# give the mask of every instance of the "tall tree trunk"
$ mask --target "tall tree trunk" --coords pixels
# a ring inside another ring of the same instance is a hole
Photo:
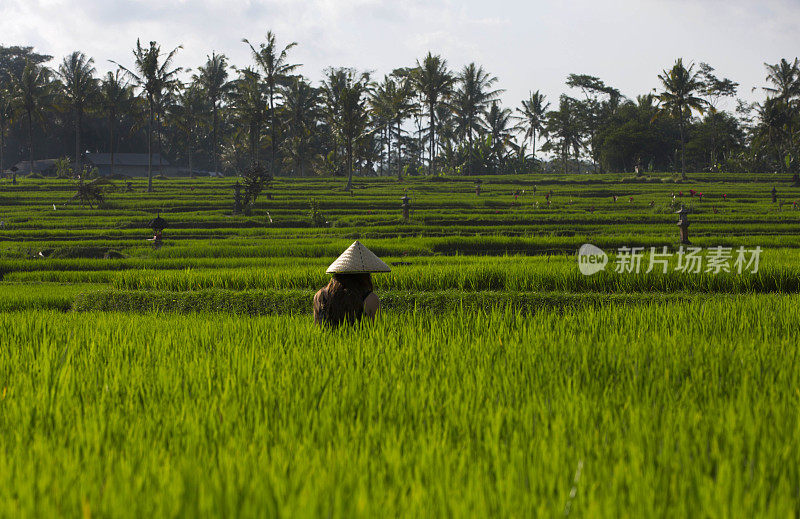
[[[257,164],[260,160],[260,134],[261,128],[259,123],[256,123],[254,128],[255,130],[253,137],[254,161]]]
[[[418,137],[417,150],[419,161],[420,166],[424,165],[426,149],[426,144],[423,130],[421,116],[417,120],[417,133]]]
[[[433,175],[434,162],[435,154],[435,116],[434,103],[430,103],[430,146],[429,169],[429,174]]]
[[[398,140],[397,151],[397,158],[398,176],[402,174],[401,150],[400,135],[400,120],[398,119],[396,124],[397,126],[397,136]]]
[[[299,125],[295,122],[293,131],[295,147],[295,154],[294,167],[295,171],[294,173],[296,177],[303,177],[304,174],[302,166],[303,158],[303,151],[302,140],[299,134]]]
[[[29,163],[30,173],[33,173],[34,162],[33,161],[33,151],[32,128],[32,115],[31,110],[27,110],[27,120],[28,126],[27,131],[28,135],[29,159]],[[14,172],[12,180],[12,184],[16,184],[16,172]]]
[[[379,172],[379,176],[384,176],[384,160],[385,136],[385,128],[381,128],[380,143],[380,153]]]
[[[110,147],[109,145],[110,153],[110,175],[113,176],[115,171],[114,136],[114,121],[115,117],[112,112],[109,116],[109,129]]]
[[[214,171],[215,173],[219,171],[219,164],[218,141],[218,115],[217,102],[214,100],[213,109],[213,151]],[[190,173],[191,175],[191,168]]]
[[[159,176],[163,175],[163,152],[162,148],[164,135],[163,134],[162,121],[161,116],[157,114],[156,119],[156,131],[158,155],[158,166]]]
[[[269,92],[270,116],[270,123],[271,141],[270,145],[271,155],[271,163],[270,167],[274,176],[278,174],[278,170],[276,166],[276,133],[274,109],[274,87],[270,83]]]
[[[790,116],[787,121],[787,133],[788,145],[786,148],[786,152],[787,154],[793,149],[794,145],[793,126],[792,121],[792,117]],[[781,166],[784,171],[788,173],[791,166],[786,164],[785,160],[786,154],[781,159]],[[790,115],[792,112],[791,107],[791,103],[787,101]]]
[[[391,158],[392,160],[391,151],[392,140],[391,129],[391,122],[387,127],[387,166],[388,176],[391,176]]]
[[[147,191],[152,193],[152,143],[153,121],[154,118],[153,113],[153,101],[151,97],[149,101],[148,136],[148,187]]]
[[[297,176],[301,177],[305,177],[305,161],[304,161],[306,150],[302,144],[302,140],[298,135],[297,140],[298,146],[296,156],[296,166]]]
[[[381,149],[381,176],[386,175],[386,171],[390,169],[391,156],[390,156],[389,152],[391,144],[390,145],[391,135],[391,126],[389,123],[383,130],[383,145]],[[384,150],[386,152],[384,155]]]
[[[347,159],[348,177],[348,181],[345,190],[349,192],[352,188],[352,177],[353,173],[352,156],[352,140],[348,138],[346,148]]]
[[[74,163],[77,174],[80,175],[80,183],[83,184],[83,171],[80,151],[81,135],[82,110],[80,108],[76,108],[75,119],[75,159]]]
[[[468,137],[468,175],[473,175],[473,138],[471,130],[468,125],[467,133]]]
[[[686,180],[685,165],[685,147],[684,124],[684,120],[682,110],[681,113],[681,117],[679,126],[680,130],[681,150],[681,176],[682,180]]]
[[[712,121],[712,144],[711,161],[711,165],[712,171],[715,170],[717,161],[717,136],[716,119],[712,116],[715,114],[711,113]]]
[[[333,177],[338,176],[338,167],[339,161],[338,163],[339,155],[339,145],[338,143],[334,141],[333,150],[332,148],[333,157],[333,161],[332,161],[334,169],[333,173]]]
[[[192,173],[192,166],[193,168],[192,159],[192,137],[191,133],[189,134],[187,151],[188,163],[189,176],[191,179]]]

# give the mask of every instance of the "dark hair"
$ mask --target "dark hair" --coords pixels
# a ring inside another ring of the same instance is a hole
[[[352,324],[359,321],[363,314],[364,299],[374,290],[370,273],[362,273],[360,274],[334,274],[330,282],[315,295],[313,308],[315,324],[337,326],[345,322]]]
[[[366,291],[365,295],[374,290],[374,288],[371,277],[371,274],[367,273],[350,274],[344,273],[342,274],[333,274],[328,286],[332,286],[336,283],[341,284],[345,289],[357,291]]]

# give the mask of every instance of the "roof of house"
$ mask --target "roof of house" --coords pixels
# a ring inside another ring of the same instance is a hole
[[[146,167],[148,164],[148,154],[144,153],[114,153],[114,162],[115,166],[139,166]],[[87,153],[87,160],[96,166],[102,166],[111,165],[111,154],[107,153]],[[159,154],[153,153],[152,163],[155,167],[159,165],[166,166],[170,166],[169,162],[163,158],[159,158]]]
[[[18,172],[42,171],[46,170],[54,166],[57,159],[44,159],[40,160],[33,160],[33,168],[30,167],[30,162],[26,160],[27,161],[21,161],[14,165]]]

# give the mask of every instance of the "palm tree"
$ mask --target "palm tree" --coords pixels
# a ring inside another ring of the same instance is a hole
[[[800,61],[796,57],[793,62],[789,63],[786,59],[782,59],[779,63],[773,65],[764,63],[768,73],[766,80],[771,83],[774,87],[766,87],[763,89],[776,97],[784,101],[789,102],[794,98],[800,95]]]
[[[763,103],[757,105],[760,123],[755,129],[753,147],[765,149],[767,155],[773,154],[774,163],[776,170],[784,168],[784,158],[788,150],[786,146],[789,139],[786,134],[792,118],[792,113],[787,102],[777,97],[767,97]]]
[[[793,62],[789,63],[786,59],[782,59],[779,63],[772,65],[765,63],[768,73],[766,80],[772,84],[772,87],[765,87],[764,90],[771,94],[780,103],[785,104],[789,112],[796,103],[796,98],[800,96],[800,61],[796,57]],[[786,143],[785,147],[787,151],[794,147],[794,134],[792,117],[787,117],[785,123],[785,135]],[[779,163],[784,164],[783,159]]]
[[[186,149],[188,171],[191,176],[193,169],[193,155],[197,140],[197,133],[204,125],[204,120],[207,116],[210,99],[206,87],[196,82],[185,87],[178,93],[175,103],[170,106],[170,121],[184,137]]]
[[[219,170],[218,113],[220,103],[224,96],[229,92],[231,85],[228,81],[228,68],[227,59],[224,54],[216,54],[212,52],[212,55],[207,56],[207,63],[199,68],[199,74],[195,75],[194,79],[204,90],[212,108],[212,152],[214,169],[215,173]]]
[[[637,120],[645,127],[650,126],[658,115],[659,111],[657,104],[657,100],[655,95],[651,93],[641,95],[637,95],[636,100]]]
[[[531,139],[532,149],[532,154],[534,161],[536,157],[536,140],[537,132],[540,136],[545,129],[546,115],[551,103],[546,102],[546,96],[538,91],[530,93],[528,100],[522,100],[522,107],[515,110],[520,114],[517,118],[520,121],[517,128],[523,131],[525,140]]]
[[[254,60],[258,66],[262,69],[268,89],[269,113],[271,140],[271,166],[273,170],[273,175],[279,173],[276,160],[277,136],[277,131],[275,111],[276,96],[280,93],[278,87],[285,83],[291,72],[297,69],[301,65],[287,63],[288,51],[298,44],[292,41],[278,53],[275,34],[271,31],[267,31],[266,42],[260,44],[258,50],[246,39],[241,40],[250,47]]]
[[[318,118],[318,91],[308,83],[300,78],[295,78],[290,87],[286,88],[284,94],[285,104],[284,108],[285,119],[289,134],[285,147],[287,155],[291,162],[295,175],[304,176],[304,167],[308,162],[311,155],[312,143],[316,127],[316,122]]]
[[[711,127],[711,143],[709,156],[709,160],[712,167],[717,167],[719,163],[718,158],[718,120],[724,117],[717,108],[719,102],[722,98],[729,97],[735,97],[739,84],[727,78],[718,78],[714,73],[715,69],[707,63],[700,62],[698,76],[701,83],[701,94],[706,98],[708,109],[705,120]]]
[[[374,84],[369,101],[371,115],[373,124],[380,132],[379,146],[380,162],[379,174],[383,174],[384,168],[384,151],[388,142],[389,152],[389,163],[391,158],[391,140],[389,134],[393,123],[390,91],[396,86],[393,79],[388,76],[384,76],[384,81]]]
[[[678,119],[681,144],[681,178],[686,180],[685,165],[685,128],[686,120],[690,118],[693,110],[701,114],[705,111],[706,100],[694,95],[702,89],[702,84],[697,74],[693,72],[694,64],[690,65],[688,69],[683,66],[682,58],[679,58],[670,70],[665,70],[658,76],[665,91],[657,96],[660,103],[662,112]]]
[[[484,69],[473,62],[464,67],[462,71],[457,77],[458,86],[453,94],[452,105],[456,116],[457,132],[461,137],[466,137],[469,147],[468,174],[472,175],[472,160],[473,138],[474,134],[481,132],[485,127],[483,119],[486,114],[488,106],[499,97],[503,90],[499,89],[492,90],[492,86],[497,82],[497,78],[488,74]]]
[[[261,139],[261,129],[268,116],[268,101],[266,89],[259,73],[249,67],[238,71],[240,76],[234,81],[234,87],[231,92],[231,105],[233,116],[240,122],[239,127],[246,129],[249,145],[249,157],[251,164],[259,163],[259,155]]]
[[[339,91],[346,80],[347,73],[347,69],[343,68],[330,68],[325,71],[326,79],[323,80],[321,89],[322,107],[322,112],[324,124],[324,129],[327,131],[331,149],[326,157],[333,169],[332,174],[336,176],[345,169],[341,167],[339,160],[339,156],[344,153],[342,150],[342,143],[338,132],[339,102]]]
[[[493,157],[496,167],[501,168],[506,155],[505,151],[509,146],[514,147],[511,134],[513,129],[511,126],[512,115],[510,109],[501,108],[498,102],[494,100],[486,116],[486,125],[491,141],[492,159]]]
[[[132,88],[123,77],[119,70],[112,72],[108,72],[105,78],[101,81],[99,91],[99,103],[100,112],[108,119],[109,133],[109,145],[111,168],[109,173],[113,176],[115,167],[115,151],[114,142],[116,125],[120,116],[130,111],[134,105]]]
[[[177,75],[181,72],[181,68],[171,68],[175,56],[182,46],[177,47],[167,54],[163,54],[159,45],[152,40],[147,48],[142,47],[138,38],[136,47],[133,51],[135,72],[113,61],[111,61],[119,66],[142,92],[148,103],[148,122],[147,129],[148,151],[148,192],[152,192],[152,136],[157,103],[161,102],[166,91],[174,88],[177,81]]]
[[[80,175],[82,180],[82,167],[81,138],[83,115],[86,108],[90,106],[96,99],[98,88],[97,80],[95,76],[96,70],[94,66],[94,60],[79,51],[75,51],[63,59],[57,74],[62,83],[61,87],[64,100],[74,113],[75,131],[75,156],[74,160],[75,172]]]
[[[410,114],[414,107],[412,99],[412,89],[410,81],[405,77],[391,75],[385,76],[383,82],[377,84],[374,90],[371,101],[374,118],[385,126],[388,148],[387,152],[390,171],[391,168],[392,136],[396,137],[398,141],[397,149],[397,163],[399,168],[400,160],[400,147],[399,142],[402,136],[402,123]]]
[[[447,61],[439,56],[434,56],[429,52],[422,62],[417,61],[417,67],[411,76],[414,86],[424,101],[428,112],[430,124],[429,135],[430,154],[429,159],[429,174],[433,175],[436,153],[435,143],[436,127],[436,118],[435,111],[440,102],[448,96],[455,79],[447,69]]]
[[[158,157],[158,170],[160,174],[163,170],[164,147],[168,145],[169,136],[165,133],[170,124],[169,118],[172,114],[169,109],[176,104],[178,97],[181,93],[184,86],[182,82],[177,80],[170,82],[164,90],[155,97],[155,119],[154,136],[156,144],[156,154]]]
[[[360,140],[367,136],[367,128],[369,120],[366,105],[368,91],[369,77],[367,73],[358,74],[352,69],[339,68],[328,71],[328,77],[323,83],[323,87],[329,119],[332,124],[337,138],[345,147],[348,176],[348,180],[345,190],[350,191],[352,186],[353,164],[353,150]]]
[[[402,127],[405,120],[413,116],[418,111],[418,106],[414,100],[413,86],[409,77],[398,76],[398,80],[401,82],[393,98],[393,106],[394,118],[393,133],[396,140],[396,162],[399,176],[402,172],[401,165],[402,160],[401,153],[402,145],[406,131]],[[391,138],[392,132],[389,133]]]
[[[32,129],[34,119],[40,122],[44,122],[44,109],[52,105],[53,95],[53,87],[49,70],[41,65],[26,60],[26,64],[19,76],[11,76],[12,96],[12,102],[16,109],[25,114],[27,125],[28,155],[31,173],[33,169],[33,158],[34,154],[33,147]],[[14,173],[12,182],[16,183],[16,173]]]
[[[579,101],[563,94],[559,101],[559,110],[547,112],[545,130],[548,140],[542,150],[554,150],[561,155],[565,172],[567,171],[570,149],[574,152],[576,163],[580,157],[580,150],[584,140],[583,127],[578,111]]]

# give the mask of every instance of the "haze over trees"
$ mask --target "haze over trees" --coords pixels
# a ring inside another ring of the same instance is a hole
[[[654,89],[630,99],[600,77],[577,73],[565,77],[565,94],[549,100],[532,85],[530,95],[516,106],[502,106],[502,80],[491,73],[490,64],[469,63],[459,69],[450,66],[446,58],[432,52],[380,78],[368,72],[336,67],[327,68],[324,79],[315,85],[291,56],[297,42],[282,43],[270,30],[261,42],[242,41],[251,50],[252,62],[232,65],[224,54],[214,50],[191,72],[175,65],[182,47],[164,51],[158,42],[136,42],[130,56],[90,57],[77,50],[59,61],[25,46],[0,47],[0,171],[22,161],[69,156],[75,171],[80,171],[86,152],[112,153],[126,152],[148,153],[150,186],[153,174],[152,158],[158,154],[188,172],[238,174],[257,163],[272,175],[295,176],[333,175],[346,177],[350,186],[354,175],[369,175],[530,173],[551,170],[571,172],[672,172],[684,175],[693,171],[765,171],[796,174],[800,165],[800,60],[796,58],[765,64],[764,101],[751,105],[737,98],[738,82],[719,76],[711,65],[678,59],[653,80]],[[101,78],[97,71],[100,63],[114,69]]]

